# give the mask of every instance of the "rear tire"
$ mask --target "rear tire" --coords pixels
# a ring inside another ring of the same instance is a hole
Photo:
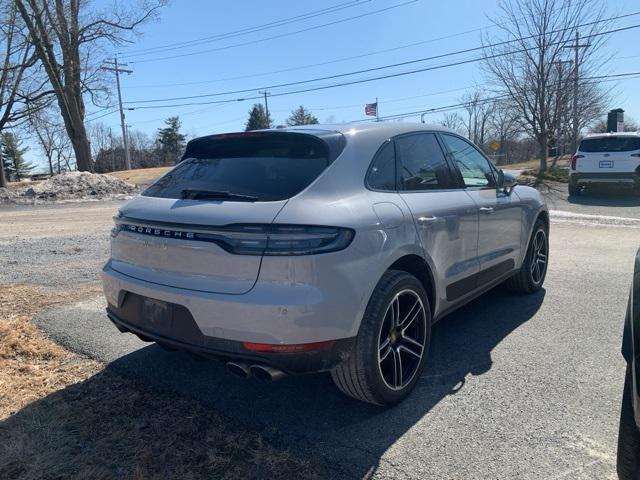
[[[513,276],[507,280],[507,285],[514,291],[522,293],[533,293],[541,289],[546,277],[549,255],[548,229],[545,223],[542,219],[538,218],[533,229],[525,258],[519,271]]]
[[[632,377],[631,379],[632,372],[631,367],[627,365],[620,417],[618,441],[617,460],[617,471],[618,475],[621,480],[637,480],[640,476],[640,434],[636,425],[633,412],[632,401]]]
[[[431,313],[427,296],[424,288],[420,281],[414,276],[402,271],[389,270],[383,276],[376,287],[368,303],[355,344],[348,358],[331,371],[332,378],[337,387],[345,394],[361,401],[382,406],[394,405],[406,398],[415,386],[423,369],[428,354],[431,331]]]
[[[576,184],[572,182],[569,182],[568,186],[569,196],[579,196],[581,192],[581,191],[580,187]]]

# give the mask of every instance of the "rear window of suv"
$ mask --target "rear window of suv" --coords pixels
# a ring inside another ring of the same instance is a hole
[[[582,152],[592,153],[607,152],[619,152],[640,150],[640,138],[636,137],[607,137],[605,138],[595,138],[582,140],[579,149]]]
[[[220,192],[239,197],[244,196],[255,201],[275,201],[287,199],[299,193],[314,181],[333,161],[342,151],[345,141],[341,133],[317,130],[316,134],[281,132],[262,132],[220,135],[199,138],[189,142],[182,159],[176,167],[141,193],[145,196],[180,199],[188,197],[188,192]]]

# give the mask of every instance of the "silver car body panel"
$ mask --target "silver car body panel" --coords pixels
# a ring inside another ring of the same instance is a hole
[[[319,225],[351,228],[356,232],[352,243],[342,251],[304,256],[255,256],[230,254],[214,244],[201,245],[182,239],[154,238],[121,231],[112,241],[112,257],[103,269],[104,290],[109,304],[118,305],[126,291],[187,307],[204,335],[231,340],[270,343],[306,343],[346,338],[355,336],[374,288],[386,270],[398,260],[409,255],[424,259],[435,282],[432,310],[436,319],[474,297],[486,285],[480,285],[453,299],[447,297],[448,287],[505,261],[511,261],[510,268],[500,279],[504,278],[521,266],[535,220],[546,207],[536,189],[517,185],[509,196],[494,189],[476,190],[459,189],[406,193],[373,191],[365,187],[364,179],[373,157],[384,141],[402,134],[419,131],[450,131],[442,127],[419,124],[370,124],[294,127],[282,131],[311,133],[319,128],[341,132],[346,137],[346,146],[338,158],[306,189],[288,200],[277,202],[194,201],[138,196],[121,207],[120,214],[151,228],[162,224],[212,227],[243,223],[262,223]],[[421,225],[420,217],[436,217],[436,222]],[[482,206],[491,206],[494,212],[486,215],[479,212]]]

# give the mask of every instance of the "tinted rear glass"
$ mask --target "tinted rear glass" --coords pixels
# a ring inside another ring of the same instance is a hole
[[[198,190],[217,191],[254,197],[259,201],[276,201],[290,198],[304,189],[322,173],[336,156],[328,143],[313,135],[283,132],[263,132],[252,134],[240,134],[206,137],[192,141],[188,146],[182,161],[175,168],[144,191],[145,196],[172,198],[183,198],[185,190]],[[331,136],[340,135],[330,132]]]
[[[606,138],[602,138],[586,139],[581,142],[579,150],[583,152],[618,152],[640,150],[640,138],[632,137],[610,137]]]
[[[396,170],[394,145],[393,141],[387,141],[376,154],[375,158],[366,178],[367,184],[370,188],[377,190],[392,191],[396,191]]]

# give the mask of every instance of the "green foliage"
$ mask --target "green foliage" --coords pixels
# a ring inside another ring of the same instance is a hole
[[[267,114],[262,104],[255,104],[252,108],[249,113],[249,117],[246,123],[245,131],[249,131],[263,129],[267,129],[272,127],[272,121],[270,115]]]
[[[301,105],[297,109],[293,110],[290,116],[286,121],[287,125],[292,126],[304,125],[315,124],[319,123],[318,119],[308,110]]]
[[[0,139],[4,166],[6,178],[10,181],[19,181],[23,178],[28,177],[30,172],[36,166],[24,159],[24,153],[29,150],[29,147],[22,147],[20,139],[10,132],[5,132]]]
[[[186,137],[184,134],[180,133],[181,123],[178,116],[174,116],[166,119],[165,122],[166,127],[158,129],[156,141],[159,145],[161,153],[164,158],[173,158],[176,162],[183,151],[185,146]]]

